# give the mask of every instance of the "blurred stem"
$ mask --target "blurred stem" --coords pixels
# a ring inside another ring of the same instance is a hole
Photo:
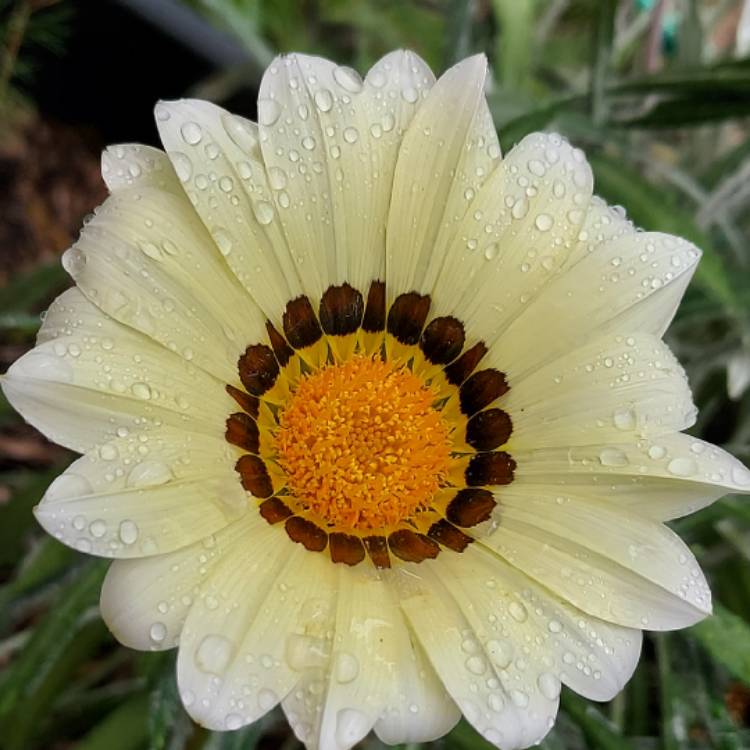
[[[532,48],[531,42],[535,5],[534,0],[492,0],[492,7],[501,27],[501,32],[498,36],[497,48],[496,71],[497,77],[505,88],[515,90],[523,88],[530,65]]]
[[[475,4],[474,0],[451,0],[448,4],[446,15],[446,25],[447,31],[444,58],[444,67],[448,68],[469,55],[471,44],[471,25]]]
[[[9,86],[32,11],[31,0],[19,0],[13,10],[8,21],[6,38],[5,38],[0,61],[0,109],[4,109],[7,101]]]
[[[659,633],[654,639],[656,650],[659,675],[659,685],[661,709],[661,735],[663,739],[663,750],[680,750],[680,744],[675,735],[673,721],[674,713],[671,666],[669,654],[669,645],[668,635]]]
[[[594,54],[591,77],[591,111],[593,122],[597,125],[603,124],[607,116],[607,101],[605,92],[611,60],[611,53],[613,41],[615,16],[617,5],[616,0],[601,0],[598,9],[596,24]]]

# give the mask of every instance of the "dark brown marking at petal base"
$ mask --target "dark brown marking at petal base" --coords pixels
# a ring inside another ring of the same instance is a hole
[[[284,332],[289,343],[294,349],[303,349],[313,344],[322,337],[322,332],[311,303],[306,296],[300,296],[287,304],[282,320]]]
[[[382,569],[391,567],[390,557],[388,551],[386,539],[380,536],[368,536],[362,540],[370,558],[375,566]]]
[[[405,529],[399,529],[388,536],[388,544],[390,549],[396,556],[405,561],[410,562],[420,562],[429,558],[436,558],[440,550],[439,545],[427,536]]]
[[[282,335],[278,332],[271,322],[266,320],[266,328],[273,351],[281,367],[285,367],[294,354],[294,352]]]
[[[465,528],[474,526],[489,519],[496,504],[494,497],[490,491],[482,489],[465,488],[460,490],[447,506],[446,515],[448,520],[452,523]]]
[[[448,382],[453,385],[458,386],[465,381],[474,370],[487,351],[486,345],[480,341],[461,355],[456,361],[444,368],[444,372]]]
[[[273,493],[273,488],[271,480],[263,460],[257,456],[248,454],[241,457],[237,462],[235,466],[236,471],[240,474],[242,486],[256,497],[261,498],[265,498],[270,497]]]
[[[463,413],[470,416],[489,405],[497,398],[508,392],[509,388],[504,373],[494,369],[486,369],[473,374],[460,386],[460,406]]]
[[[259,413],[259,398],[252,396],[241,390],[230,385],[226,385],[226,392],[240,405],[243,410],[254,418],[257,418]]]
[[[384,330],[385,326],[385,284],[381,281],[373,281],[370,287],[362,325],[362,329],[366,332],[373,333]]]
[[[329,335],[346,335],[358,331],[364,312],[364,302],[361,293],[347,283],[340,286],[331,286],[324,293],[321,299],[319,312],[320,323],[324,332]]]
[[[466,428],[466,442],[478,451],[491,451],[504,444],[510,436],[512,431],[512,423],[508,414],[501,409],[493,408],[478,413],[469,419]]]
[[[290,517],[293,512],[277,497],[273,497],[260,504],[259,509],[260,515],[270,524],[275,524]]]
[[[260,396],[273,386],[280,372],[278,363],[274,354],[270,347],[262,344],[256,344],[248,347],[243,355],[239,358],[238,365],[239,376],[243,384],[249,393],[255,396]]]
[[[457,319],[450,316],[434,318],[426,327],[421,337],[420,346],[426,358],[433,364],[446,364],[452,361],[459,355],[464,344],[465,338],[464,325]]]
[[[292,540],[303,545],[307,549],[311,551],[323,551],[327,545],[328,539],[327,533],[309,520],[297,516],[293,516],[285,522],[285,528],[288,535]]]
[[[415,345],[419,340],[431,304],[429,295],[421,295],[415,292],[409,292],[398,296],[393,303],[389,311],[387,321],[387,330],[401,343],[405,345]]]
[[[463,552],[466,547],[474,540],[444,519],[441,519],[430,527],[428,534],[429,537],[443,546],[458,552]]]
[[[243,412],[239,412],[230,415],[226,421],[226,426],[225,437],[228,442],[241,448],[251,453],[258,453],[259,447],[259,432],[256,421],[247,414]]]
[[[506,485],[512,482],[516,465],[515,461],[507,452],[488,452],[475,454],[470,460],[465,472],[465,478],[467,485],[471,487],[487,485]]]
[[[342,533],[335,532],[329,535],[329,545],[331,560],[336,563],[340,562],[352,566],[357,564],[363,560],[365,556],[365,551],[362,541],[359,537]]]

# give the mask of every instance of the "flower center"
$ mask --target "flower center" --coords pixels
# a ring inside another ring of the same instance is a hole
[[[286,473],[290,491],[306,509],[315,513],[330,526],[343,530],[368,531],[392,527],[426,509],[446,477],[449,469],[451,441],[447,424],[433,405],[436,396],[409,370],[374,357],[356,356],[341,364],[328,365],[301,380],[291,399],[280,415],[275,444],[278,462]]]

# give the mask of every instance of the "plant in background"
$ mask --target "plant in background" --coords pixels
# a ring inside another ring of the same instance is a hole
[[[395,52],[378,61],[365,78],[320,58],[291,55],[274,60],[261,80],[257,125],[200,100],[157,104],[156,118],[166,153],[141,146],[114,146],[103,157],[103,175],[111,192],[62,261],[76,283],[48,311],[35,348],[11,366],[1,385],[10,403],[47,436],[84,455],[50,485],[35,513],[49,534],[81,551],[116,559],[103,583],[101,614],[121,642],[144,651],[179,647],[176,678],[184,707],[202,726],[234,731],[281,705],[297,737],[311,748],[347,750],[373,730],[385,743],[426,742],[448,733],[462,713],[487,741],[506,750],[537,744],[554,725],[562,682],[588,698],[611,700],[633,673],[641,648],[641,629],[668,630],[693,624],[711,611],[710,590],[691,552],[663,522],[702,508],[728,491],[748,492],[750,472],[722,449],[680,433],[694,424],[695,412],[683,371],[661,340],[700,256],[694,245],[670,235],[638,231],[618,212],[592,196],[592,176],[583,154],[557,135],[531,134],[503,158],[485,99],[486,60],[476,55],[451,68],[439,81],[413,53]]]
[[[444,69],[474,51],[486,50],[491,66],[486,85],[489,105],[506,159],[529,132],[544,129],[560,132],[586,148],[598,191],[613,204],[622,204],[635,223],[647,229],[681,235],[705,251],[692,283],[667,335],[668,343],[686,369],[701,412],[689,433],[723,445],[744,459],[750,458],[747,379],[748,302],[747,283],[748,192],[744,189],[749,152],[745,117],[749,112],[747,53],[748,4],[740,2],[597,2],[560,0],[552,3],[478,2],[415,3],[323,0],[317,3],[213,0],[192,3],[215,22],[236,33],[248,50],[249,63],[198,84],[194,90],[200,94],[241,102],[240,89],[257,92],[260,72],[269,63],[273,49],[300,49],[325,54],[364,71],[391,47],[413,46],[437,69]],[[0,630],[5,636],[0,652],[11,656],[10,665],[0,677],[0,731],[9,750],[47,746],[54,739],[84,737],[80,746],[89,750],[124,750],[141,747],[218,749],[295,746],[277,711],[242,730],[212,733],[194,727],[183,712],[174,676],[174,661],[165,652],[139,655],[109,647],[107,635],[93,609],[104,574],[104,567],[46,538],[25,549],[32,506],[56,471],[32,472],[21,468],[8,476],[0,493],[8,486],[14,501],[0,507],[0,559],[13,574],[0,590]],[[714,594],[714,614],[685,632],[645,634],[642,658],[630,682],[608,705],[598,707],[563,687],[560,697],[561,708],[557,723],[540,745],[547,750],[609,748],[616,750],[687,746],[701,750],[717,747],[743,747],[747,744],[748,706],[750,702],[750,627],[750,575],[747,563],[750,523],[746,504],[731,496],[691,516],[668,522],[686,541],[708,575]],[[334,346],[330,349],[339,353],[316,381],[310,368],[324,364],[320,359],[295,371],[294,361],[307,361],[296,348],[274,385],[270,422],[258,409],[258,451],[270,444],[278,452],[283,447],[288,459],[305,457],[289,440],[289,424],[308,428],[307,436],[314,442],[330,437],[317,431],[314,416],[321,417],[332,401],[323,399],[319,412],[311,408],[316,398],[292,400],[292,391],[280,398],[281,385],[313,381],[305,392],[320,398],[322,387],[334,388],[354,371],[344,369],[342,380],[334,376],[350,349]],[[328,538],[323,552],[308,551],[305,546],[316,532],[299,535],[299,520],[291,521],[292,532],[285,528],[288,518],[300,519],[310,512],[336,513],[335,508],[321,506],[317,492],[312,491],[303,510],[281,494],[283,508],[275,507],[281,514],[292,513],[273,526],[262,520],[261,535],[278,532],[279,544],[324,571],[316,582],[324,586],[331,577],[378,575],[370,549],[362,542],[366,557],[351,568],[344,562],[331,562],[331,554],[341,555],[341,530],[320,523]],[[503,497],[507,499],[508,525],[551,523],[541,513],[533,517],[530,508],[544,503],[537,492],[531,506],[515,504],[513,499],[524,487],[524,464],[512,445],[523,433],[513,417],[512,405],[520,390],[511,381],[513,362],[503,363],[502,369],[512,388],[488,409],[507,413],[508,444],[495,448],[515,462],[510,483],[490,490],[498,503],[493,513],[502,519],[496,533],[502,535]],[[122,151],[110,150],[106,159],[111,168],[108,179],[115,192],[83,238],[88,243],[96,232],[109,232],[132,208],[113,210],[129,179],[141,184],[155,176],[160,181],[172,167],[147,149],[137,153],[125,147]],[[413,568],[422,579],[431,566],[455,567],[476,556],[485,536],[492,539],[491,528],[459,526],[444,515],[443,519],[467,537],[479,537],[460,552],[450,547],[444,526],[426,525],[430,516],[421,516],[426,526],[415,529],[441,549],[435,559],[407,563],[393,553],[386,537],[390,577],[400,569]],[[135,646],[158,650],[169,643],[171,623],[172,601],[144,599],[144,619],[132,618],[132,630],[126,617],[114,617],[105,602],[104,612],[120,637]],[[295,633],[282,657],[296,660],[310,683],[312,696],[317,688],[316,672],[330,670],[330,677],[351,675],[353,662],[345,657],[334,659],[324,636],[319,639],[313,629]],[[42,268],[14,282],[0,301],[0,325],[24,319],[25,330],[30,329],[29,307],[61,282],[55,268]],[[131,486],[114,471],[110,481],[124,483],[123,493],[132,497],[152,490],[165,496],[178,475],[165,474],[157,459],[152,465],[139,451],[131,462],[129,455],[116,457],[124,473],[141,460]],[[233,190],[225,193],[218,182],[223,174],[215,167],[193,172],[189,179],[201,213],[231,206],[232,195],[242,183],[238,158]],[[232,409],[229,424],[222,427],[234,442],[217,439],[225,451],[245,451],[256,444],[252,423],[254,400],[241,404],[226,402]],[[220,222],[194,224],[200,232],[215,232],[214,244],[230,251],[225,260],[233,264],[246,237],[225,215]],[[545,598],[540,615],[527,599],[520,599],[529,617],[519,624],[506,607],[506,621],[497,626],[487,620],[487,627],[513,627],[518,634],[536,622],[547,645],[567,636],[567,628],[556,634],[543,627],[550,601]],[[468,665],[470,657],[481,656],[486,670],[503,670],[491,658],[501,653],[494,644],[483,653],[451,652],[457,660],[454,676],[462,673],[466,680],[451,683],[466,687],[476,699],[470,684],[478,678]],[[274,461],[245,459],[242,472],[234,472],[235,489],[220,495],[230,500],[218,510],[231,515],[237,480],[255,484],[261,465],[268,470],[272,489],[279,476],[272,471]],[[202,126],[202,140],[196,144],[185,143],[181,132],[171,131],[176,150],[192,159],[202,153],[207,164],[215,148],[206,149],[214,129]],[[439,745],[448,748],[484,748],[489,746],[462,721]],[[326,339],[339,341],[322,325],[331,300],[341,301],[341,294],[323,300],[323,287],[306,292]],[[142,262],[153,268],[175,268],[175,260],[157,244],[145,240]],[[620,475],[625,470],[619,453],[593,454],[585,468]],[[616,430],[615,422],[627,426],[639,412],[615,407],[609,421],[589,426],[591,430]],[[296,201],[293,189],[269,187],[271,199],[264,202],[275,206],[274,222],[285,213],[283,193]],[[286,338],[283,319],[287,300],[263,303],[270,317],[277,316],[273,331]],[[101,523],[81,529],[68,525],[68,534],[78,533],[101,552]],[[473,577],[463,591],[435,585],[442,602],[465,598],[476,591]],[[147,324],[149,315],[174,315],[153,305],[138,308],[131,330]],[[226,559],[223,545],[210,546],[199,553],[206,561],[206,570]],[[221,640],[209,641],[197,659],[220,660],[227,647]],[[440,413],[452,436],[460,435],[463,417],[444,408]],[[630,227],[621,210],[599,208],[617,229]],[[288,183],[307,154],[306,149],[288,147],[302,155],[298,162],[281,163]],[[162,534],[153,535],[155,543],[162,543],[179,529],[176,512]],[[434,318],[461,318],[455,311],[435,310],[433,298],[424,329]],[[131,565],[136,572],[142,561],[117,561],[104,590],[114,592],[115,568]],[[136,537],[139,545],[147,541],[142,529],[125,524],[122,529],[125,539]],[[573,672],[563,658],[558,677],[569,683],[577,673],[583,682],[586,672]],[[198,653],[201,644],[192,639],[181,651],[180,664]],[[620,284],[622,263],[601,280],[605,286]],[[215,704],[213,694],[205,711],[214,706],[214,718],[228,720],[220,698]],[[253,717],[244,702],[240,711],[232,711],[230,725]],[[343,726],[356,734],[359,716],[351,713],[342,715]],[[679,367],[669,359],[668,373],[659,373],[670,383],[679,381]],[[359,396],[351,399],[345,413],[350,420],[361,413]],[[333,473],[337,488],[351,490],[348,472]],[[216,329],[214,337],[205,332],[204,346],[216,347],[226,334]],[[16,428],[7,406],[0,413],[0,427]],[[555,494],[553,512],[563,510],[570,493]],[[644,561],[635,544],[626,562],[637,567]],[[193,330],[195,310],[185,308],[184,330]],[[383,748],[372,732],[361,742],[364,748]],[[171,394],[175,401],[184,394],[157,388],[157,397],[148,406]],[[339,687],[356,688],[365,661],[358,659],[358,676]],[[364,282],[357,289],[366,310],[370,290]],[[393,398],[394,378],[389,379],[390,403],[405,408],[405,400]],[[525,715],[511,698],[503,714]],[[419,600],[415,589],[399,589],[396,596]],[[587,677],[599,691],[598,698],[606,697],[601,678]],[[471,324],[462,318],[466,349],[470,346]],[[469,629],[479,628],[477,611],[469,609]],[[261,325],[254,345],[270,346]],[[294,477],[293,464],[277,462],[285,476]],[[195,591],[180,596],[184,608],[195,599]],[[204,103],[191,121],[198,122],[209,111]],[[103,540],[123,544],[118,523],[115,538],[107,535]],[[701,463],[709,455],[690,452],[688,459]],[[529,684],[529,693],[544,697],[539,684]],[[350,542],[346,554],[359,556],[357,542]],[[331,282],[338,292],[345,291],[342,276]],[[270,142],[255,148],[258,159],[270,148]],[[362,330],[347,339],[362,347]],[[301,709],[309,711],[324,704],[305,701]],[[201,685],[216,686],[219,680],[210,674]],[[62,493],[77,491],[74,484],[57,486]],[[626,676],[626,664],[606,674]],[[319,468],[300,462],[302,475]],[[331,614],[321,605],[320,621],[330,620]],[[551,392],[563,388],[566,379],[549,385]],[[82,458],[84,480],[93,468]],[[180,377],[191,378],[192,359]],[[417,619],[423,614],[407,606],[403,609]],[[156,175],[147,168],[160,163],[164,169]],[[280,426],[282,409],[287,411],[287,428]],[[336,726],[329,708],[326,730]],[[476,259],[479,267],[490,268],[492,261]],[[356,526],[348,536],[366,538]],[[647,470],[657,459],[643,455]],[[176,196],[184,189],[171,177]],[[492,710],[489,701],[480,707],[488,716]],[[534,664],[520,661],[531,676]],[[297,594],[290,588],[287,601],[293,603]],[[235,387],[249,394],[241,378]],[[116,438],[118,447],[128,443],[127,437]],[[634,658],[633,643],[630,650],[617,651]],[[316,181],[321,177],[312,169],[307,174]],[[683,488],[693,483],[690,478],[681,478]],[[654,456],[665,445],[655,441]],[[190,464],[183,464],[178,471],[191,472]],[[432,747],[414,741],[407,747]],[[201,408],[208,408],[207,399],[201,394]],[[157,591],[161,583],[152,583],[148,591]],[[45,501],[41,514],[54,507]],[[345,197],[347,208],[357,193]],[[416,345],[417,356],[425,356],[422,347]],[[343,141],[339,145],[343,154],[349,142]],[[416,374],[422,377],[427,370],[417,367]],[[382,697],[374,690],[373,705]],[[295,119],[300,113],[291,112],[286,119]],[[55,333],[51,320],[46,334]],[[207,236],[203,252],[213,241]],[[168,577],[183,574],[170,569]],[[198,713],[202,707],[193,705],[191,712]],[[160,285],[167,277],[153,277]],[[454,545],[462,538],[452,533]],[[546,179],[530,173],[528,179]],[[646,626],[636,622],[634,632]],[[499,415],[494,430],[505,418]],[[427,627],[421,633],[432,633],[435,629]],[[535,354],[522,346],[527,357]],[[509,675],[519,666],[511,663]],[[194,357],[201,348],[191,347]],[[101,383],[109,376],[102,370]],[[345,93],[354,100],[360,94]],[[543,574],[537,568],[531,578]],[[470,662],[478,670],[480,660]],[[302,132],[288,135],[301,139]],[[82,267],[81,276],[92,271]],[[146,366],[134,360],[133,367]],[[506,555],[516,551],[506,546]],[[578,288],[570,295],[577,300]],[[295,533],[300,544],[291,542]],[[209,182],[197,178],[204,173]],[[496,591],[504,591],[498,580]],[[269,123],[262,129],[275,130]],[[220,597],[215,601],[226,609]],[[255,120],[254,111],[245,112]],[[377,725],[382,732],[385,720]]]

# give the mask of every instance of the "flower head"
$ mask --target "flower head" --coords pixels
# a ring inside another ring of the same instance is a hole
[[[120,641],[139,650],[179,647],[178,684],[187,711],[210,729],[236,729],[281,704],[296,734],[307,746],[346,750],[373,729],[388,744],[428,740],[446,733],[462,713],[489,741],[506,750],[534,745],[547,733],[556,715],[561,683],[592,699],[611,699],[630,677],[640,652],[641,630],[688,626],[710,612],[710,590],[691,553],[663,522],[703,507],[724,493],[750,489],[750,472],[723,450],[682,434],[696,415],[684,372],[661,339],[699,259],[698,249],[677,237],[635,230],[623,215],[592,195],[592,176],[583,154],[557,135],[531,134],[503,157],[484,98],[485,60],[470,57],[435,80],[427,65],[407,51],[383,57],[365,77],[319,58],[291,55],[275,60],[262,80],[256,125],[204,101],[157,104],[156,117],[165,152],[142,146],[115,146],[103,155],[103,174],[111,193],[63,259],[77,285],[53,302],[34,349],[11,367],[2,386],[12,405],[50,438],[84,455],[54,482],[35,511],[42,526],[60,540],[88,553],[115,558],[102,590],[102,616]]]

